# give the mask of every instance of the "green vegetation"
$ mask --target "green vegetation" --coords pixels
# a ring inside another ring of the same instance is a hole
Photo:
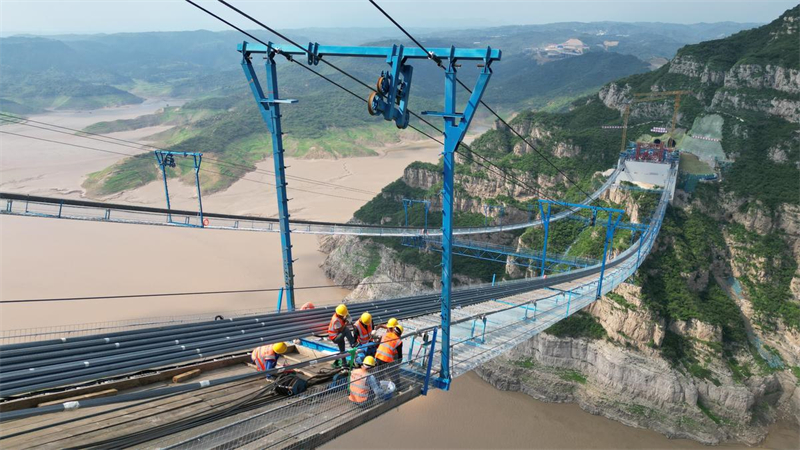
[[[380,251],[377,246],[372,245],[372,246],[367,247],[368,255],[368,259],[365,265],[356,264],[355,268],[355,272],[359,273],[361,278],[367,278],[375,274],[376,269],[380,265],[381,261]]]
[[[513,364],[519,367],[521,367],[527,369],[532,369],[536,367],[536,363],[533,359],[529,358],[526,358],[526,359],[514,361]]]
[[[800,329],[800,305],[794,302],[790,285],[797,268],[797,263],[781,236],[776,233],[762,235],[746,230],[741,224],[733,223],[727,227],[729,234],[742,248],[742,255],[735,260],[740,265],[750,268],[750,272],[765,274],[765,279],[761,280],[755,279],[750,275],[745,274],[740,280],[746,289],[755,311],[757,324],[773,331],[776,327],[776,319],[781,318],[786,326],[795,330]]]
[[[797,379],[797,384],[800,385],[800,366],[791,366],[791,371],[793,374]]]
[[[788,122],[780,118],[757,113],[737,112],[745,118],[745,122],[726,120],[723,129],[723,145],[727,155],[736,155],[736,160],[723,177],[723,187],[740,197],[764,206],[770,211],[776,210],[783,203],[800,204],[800,198],[797,194],[800,189],[800,169],[790,162],[800,160],[800,149],[795,144],[797,135],[800,131],[800,125]],[[766,157],[772,148],[783,148],[786,153],[787,162],[782,163],[776,162]]]
[[[558,374],[561,379],[566,381],[579,383],[580,384],[586,384],[588,378],[580,372],[575,370],[569,369],[561,369]]]
[[[602,339],[608,335],[605,330],[593,316],[583,311],[580,311],[553,325],[545,331],[548,334],[558,337],[585,338],[592,340]]]
[[[632,304],[626,300],[623,296],[614,292],[608,292],[605,296],[613,301],[618,304],[626,310],[632,310],[636,311],[638,309],[636,305]]]
[[[713,174],[714,172],[708,164],[700,160],[696,155],[689,153],[681,153],[680,158],[680,171],[683,173],[703,175],[708,174]]]
[[[786,12],[776,20],[765,26],[739,32],[727,38],[707,41],[698,44],[685,46],[677,52],[679,57],[689,56],[705,62],[715,70],[727,70],[738,64],[771,64],[796,69],[800,68],[800,56],[797,51],[797,42],[796,35],[789,32],[793,18],[795,22],[800,12],[800,7],[795,6]]]
[[[719,425],[719,424],[723,423],[722,422],[708,407],[704,405],[702,401],[698,398],[697,403],[698,408],[710,419],[715,423]]]
[[[737,306],[713,280],[705,286],[699,286],[699,291],[690,290],[687,282],[692,281],[693,275],[710,269],[715,248],[721,248],[724,244],[719,224],[712,218],[696,211],[687,212],[668,207],[658,241],[671,243],[671,245],[663,246],[648,257],[639,272],[642,277],[642,300],[644,305],[661,316],[671,320],[681,320],[696,319],[723,327],[723,338],[732,342],[740,342],[745,339],[742,320]]]
[[[109,85],[82,81],[54,70],[48,70],[38,73],[34,76],[15,77],[5,70],[0,78],[0,96],[2,100],[3,110],[9,112],[30,113],[39,111],[45,108],[51,108],[59,110],[91,110],[105,107],[126,105],[142,103],[144,99],[125,91]]]
[[[100,171],[89,174],[87,179],[84,183],[84,187],[94,195],[108,195],[126,190],[135,188],[155,180],[158,173],[158,166],[154,157],[148,153],[127,159],[122,163],[114,165]]]

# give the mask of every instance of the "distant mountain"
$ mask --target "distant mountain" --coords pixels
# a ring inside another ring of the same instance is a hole
[[[212,31],[162,32],[50,36],[46,38],[21,36],[0,39],[3,64],[0,68],[0,98],[18,103],[25,103],[31,90],[19,90],[27,83],[32,85],[33,91],[48,90],[33,100],[37,107],[86,108],[138,102],[137,96],[173,96],[191,98],[232,87],[231,78],[222,74],[235,72],[239,59],[234,46],[245,38],[236,31],[213,32]],[[473,30],[415,31],[427,45],[491,46],[504,49],[508,67],[529,48],[577,37],[598,51],[632,55],[645,61],[660,57],[670,58],[681,45],[729,34],[753,25],[728,23],[685,25],[663,24],[630,24],[605,22],[601,23],[568,23],[528,26],[511,26]],[[288,35],[303,44],[313,40],[324,44],[357,45],[377,41],[396,42],[396,30],[383,28],[349,29],[312,29],[287,30]],[[630,60],[632,67],[626,73],[624,60],[614,60],[622,65],[593,71],[587,78],[601,83],[622,75],[640,71],[640,64]],[[52,88],[34,78],[44,71],[57,78],[64,89],[81,90],[82,96],[71,101],[52,92]],[[342,65],[353,70],[363,78],[377,78],[378,65],[361,61],[342,61]],[[558,88],[561,92],[544,95],[544,100],[580,92],[580,86],[573,88]],[[263,30],[252,30],[253,34],[265,40],[276,40]],[[526,78],[523,74],[498,71],[499,77]],[[85,94],[93,87],[105,86],[93,96]],[[528,106],[540,106],[547,103],[531,99]],[[615,42],[614,47],[603,47],[607,39]],[[423,91],[426,84],[423,76],[418,78]],[[109,86],[131,94],[109,91]],[[332,73],[332,77],[346,81],[340,74]],[[433,84],[440,96],[438,78]],[[497,98],[501,101],[509,97],[504,94]],[[535,66],[530,65],[519,69],[526,70]]]

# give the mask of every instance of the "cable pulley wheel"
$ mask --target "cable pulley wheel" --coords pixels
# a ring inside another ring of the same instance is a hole
[[[377,94],[376,92],[372,92],[368,98],[367,101],[367,106],[369,114],[373,116],[380,114],[380,112],[377,107],[377,103],[376,98]]]
[[[386,93],[383,87],[387,82],[386,78],[384,76],[380,76],[377,81],[376,86],[377,92],[381,94],[386,94]]]

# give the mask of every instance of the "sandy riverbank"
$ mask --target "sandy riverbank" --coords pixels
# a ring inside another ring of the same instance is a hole
[[[19,299],[276,288],[283,285],[280,240],[276,234],[183,229],[67,221],[27,217],[1,217],[0,222],[0,299]],[[264,293],[78,301],[0,305],[0,330],[56,326],[78,323],[275,307],[277,292]],[[11,192],[74,198],[81,198],[84,175],[109,166],[124,157],[2,134],[0,138],[0,189]],[[383,186],[400,177],[405,166],[416,160],[436,162],[440,150],[435,142],[411,141],[376,149],[381,156],[322,160],[287,159],[288,174],[378,193]],[[345,221],[373,195],[290,179],[290,211],[293,218]],[[203,197],[205,211],[275,216],[277,211],[274,187],[274,176],[255,172],[236,182],[227,190]],[[79,129],[100,120],[129,118],[155,111],[169,101],[150,101],[142,105],[96,111],[48,114],[31,119]],[[296,286],[331,286],[319,265],[324,261],[315,236],[293,236]],[[135,150],[58,133],[52,133],[18,124],[3,127],[7,131],[131,154]],[[114,202],[162,206],[165,202],[161,180],[107,199]],[[195,188],[170,179],[171,204],[176,208],[197,209]],[[332,288],[297,291],[297,302],[333,303],[339,301],[348,291]],[[155,127],[110,135],[137,141],[163,128]],[[271,159],[258,163],[259,168],[271,170]]]

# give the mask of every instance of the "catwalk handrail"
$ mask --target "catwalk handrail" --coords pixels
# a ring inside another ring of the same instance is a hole
[[[133,205],[128,205],[82,200],[66,199],[0,192],[0,200],[6,200],[6,205],[0,206],[0,214],[31,216],[120,223],[172,226],[192,225],[200,228],[198,212],[193,211]],[[441,229],[432,229],[351,223],[343,223],[300,220],[291,220],[291,232],[303,234],[380,236],[389,237],[416,236],[441,236]],[[214,229],[271,232],[278,232],[278,220],[274,218],[204,212],[203,217],[209,219],[209,224],[203,228]],[[455,235],[485,234],[522,229],[541,225],[542,221],[537,219],[520,223],[483,227],[465,227],[453,229]],[[615,180],[623,167],[619,165],[598,190],[584,200],[584,204],[590,203],[599,197]],[[578,208],[569,208],[551,217],[550,222],[558,221],[576,212]],[[81,214],[64,210],[64,208],[79,208],[80,212],[95,209],[94,214]],[[45,211],[31,211],[28,205],[39,205],[54,209]],[[14,208],[14,202],[23,202],[25,206],[24,211],[19,211]],[[111,217],[111,211],[118,213],[129,213],[130,217]],[[228,222],[223,225],[215,223],[214,219]],[[149,218],[153,215],[159,215],[158,221]],[[139,217],[144,214],[147,218]],[[264,226],[255,224],[268,224]]]

